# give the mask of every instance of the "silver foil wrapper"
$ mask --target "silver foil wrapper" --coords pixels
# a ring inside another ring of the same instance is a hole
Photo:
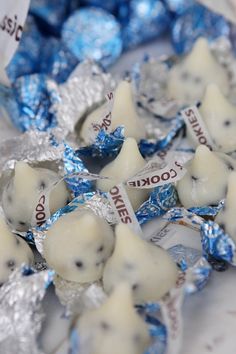
[[[84,61],[76,67],[76,68],[65,83],[57,87],[58,97],[55,101],[52,110],[56,115],[59,127],[63,129],[65,135],[70,132],[74,131],[76,125],[85,113],[103,102],[106,94],[109,91],[114,87],[114,82],[111,77],[111,75],[103,72],[98,65],[90,61]]]
[[[51,136],[47,132],[43,132],[31,130],[21,135],[14,138],[7,139],[0,143],[0,148],[1,152],[0,159],[0,170],[3,171],[9,169],[13,169],[16,161],[24,160],[31,163],[49,161],[58,161],[62,158],[63,150],[63,146],[53,146],[51,140]],[[55,134],[59,139],[61,136],[60,130],[55,130]]]
[[[179,107],[176,101],[167,97],[166,92],[166,86],[168,78],[168,66],[165,62],[166,58],[158,60],[150,58],[149,60],[137,65],[134,70],[133,74],[136,84],[136,91],[137,101],[150,112],[156,115],[161,116],[167,118],[173,118],[177,114]]]
[[[0,354],[44,354],[38,347],[37,342],[37,337],[40,331],[44,317],[41,306],[41,302],[45,294],[46,289],[51,282],[53,277],[53,271],[44,271],[37,273],[26,275],[27,269],[16,269],[9,279],[0,289]]]
[[[100,306],[104,300],[105,300],[106,296],[103,290],[100,282],[88,283],[83,284],[71,281],[68,281],[62,278],[58,274],[54,279],[55,291],[62,305],[64,305],[66,309],[66,316],[75,316],[80,314],[86,310],[96,308]]]

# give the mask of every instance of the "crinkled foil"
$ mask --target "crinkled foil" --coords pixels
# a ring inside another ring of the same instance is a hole
[[[65,83],[58,86],[58,100],[54,102],[53,106],[51,108],[57,118],[58,125],[66,132],[73,132],[77,123],[83,116],[87,112],[97,105],[103,102],[106,93],[114,86],[114,82],[111,78],[111,75],[103,72],[94,62],[88,61],[84,61],[76,67],[76,68]]]
[[[181,54],[185,53],[191,49],[194,42],[198,37],[202,36],[207,38],[211,41],[218,37],[223,36],[229,37],[230,33],[230,27],[229,23],[225,19],[225,18],[211,11],[205,7],[199,4],[195,4],[188,9],[173,22],[172,29],[172,41],[175,49],[177,53]]]
[[[88,146],[85,146],[78,149],[79,154],[83,156],[87,156],[98,157],[102,158],[107,157],[116,156],[119,152],[124,140],[124,128],[120,126],[121,127],[117,127],[114,131],[110,133],[106,133],[103,129],[99,131],[94,143]]]
[[[3,354],[43,354],[37,344],[37,337],[40,331],[44,317],[41,307],[41,302],[45,294],[46,289],[52,281],[53,277],[53,271],[44,271],[37,273],[32,273],[30,269],[24,268],[26,269],[18,269],[12,273],[9,279],[0,289],[0,352]]]
[[[160,216],[166,213],[166,211],[175,206],[177,202],[178,198],[176,190],[173,184],[167,184],[156,188],[152,191],[150,196],[148,200],[141,205],[135,214],[138,220],[141,225],[145,223],[155,217]]]
[[[106,67],[110,65],[120,56],[122,49],[122,42],[120,29],[120,25],[114,16],[101,8],[87,7],[75,11],[63,24],[61,36],[62,36],[62,40],[74,55],[80,60],[92,59]]]
[[[65,137],[69,132],[73,132],[77,123],[87,111],[104,100],[105,95],[111,88],[113,84],[110,74],[105,73],[95,64],[88,61],[84,61],[75,68],[65,83],[59,85],[46,74],[35,74],[22,76],[15,81],[12,89],[6,89],[1,86],[0,95],[0,101],[13,123],[19,130],[24,131],[31,129],[37,129],[43,131],[57,127],[61,128]]]
[[[68,188],[73,192],[73,196],[77,196],[81,194],[87,193],[93,189],[92,183],[93,182],[84,178],[80,178],[80,173],[87,173],[89,176],[89,173],[83,162],[78,156],[76,153],[76,151],[67,144],[64,144],[65,148],[63,155],[63,161],[64,167],[65,179],[64,179],[66,183]]]
[[[55,291],[62,305],[66,306],[66,314],[76,316],[74,315],[81,314],[86,309],[92,309],[100,306],[106,297],[105,293],[102,289],[101,283],[97,282],[92,283],[79,283],[71,281],[68,281],[62,278],[57,274],[54,279]]]
[[[201,226],[201,233],[202,243],[203,249],[206,254],[209,254],[215,258],[220,260],[224,260],[235,266],[236,266],[236,247],[235,243],[228,234],[226,234],[222,228],[216,223],[212,221],[205,221]]]
[[[135,84],[136,94],[136,98],[138,105],[143,107],[158,117],[172,118],[175,117],[179,109],[179,107],[176,101],[167,97],[166,92],[166,88],[168,77],[168,72],[169,68],[168,63],[169,58],[164,58],[159,60],[152,58],[147,58],[142,62],[137,64],[132,68],[131,74]]]
[[[223,208],[224,204],[224,200],[221,200],[217,206],[211,206],[193,207],[187,210],[197,215],[202,216],[216,216],[217,213]]]
[[[14,138],[7,139],[0,143],[0,148],[1,152],[0,159],[0,170],[3,171],[7,169],[13,169],[16,161],[24,160],[33,163],[37,162],[50,161],[60,161],[63,155],[64,146],[62,145],[56,146],[52,144],[51,137],[49,133],[36,131],[31,130],[23,134]]]
[[[38,29],[34,19],[32,16],[28,16],[25,23],[24,28],[20,42],[15,54],[14,55],[7,67],[7,74],[12,82],[18,77],[36,72],[38,71],[40,63],[40,51],[43,45],[44,40],[42,35]]]
[[[132,0],[130,1],[124,1],[120,4],[118,16],[120,21],[122,25],[122,36],[124,43],[124,47],[127,49],[135,46],[157,37],[164,33],[167,29],[170,23],[170,18],[169,13],[167,9],[161,0]]]
[[[187,247],[181,244],[177,244],[168,249],[168,252],[174,260],[180,267],[182,271],[184,271],[195,264],[202,256],[202,252],[199,250],[189,247]]]
[[[162,217],[166,220],[170,221],[171,222],[175,222],[184,225],[192,227],[197,230],[201,230],[200,229],[201,224],[204,222],[204,219],[199,216],[198,216],[192,212],[189,211],[182,207],[176,207],[171,209]]]
[[[77,8],[78,4],[77,0],[32,0],[30,6],[30,11],[37,19],[40,26],[44,32],[46,31],[58,36],[61,30],[62,24],[68,16],[73,10]]]
[[[71,73],[79,63],[78,59],[71,52],[60,39],[52,37],[48,37],[50,38],[45,39],[40,53],[40,63],[39,72],[43,73],[49,76],[58,83],[62,83],[65,82]]]
[[[165,3],[170,11],[178,15],[182,14],[184,12],[195,3],[195,0],[187,0],[189,1],[183,0],[165,0]]]

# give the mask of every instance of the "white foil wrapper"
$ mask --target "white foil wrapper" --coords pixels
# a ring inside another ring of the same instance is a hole
[[[42,312],[41,302],[45,294],[46,289],[51,282],[53,277],[53,271],[44,271],[26,276],[22,274],[22,269],[16,269],[9,279],[0,289],[0,354],[44,354],[38,347],[37,342],[37,337],[40,331],[44,315]]]

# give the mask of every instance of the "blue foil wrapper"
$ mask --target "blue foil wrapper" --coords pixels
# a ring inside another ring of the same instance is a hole
[[[59,35],[63,23],[70,13],[77,8],[79,0],[32,0],[30,7],[30,13],[34,15],[38,21],[40,26],[43,31],[47,33],[51,33],[55,35]]]
[[[166,211],[176,205],[178,198],[177,193],[175,187],[171,184],[167,184],[156,188],[152,191],[150,196],[148,200],[141,205],[135,214],[138,220],[141,225],[145,223],[155,217],[160,216],[166,213]]]
[[[168,132],[167,133],[163,138],[159,139],[142,139],[139,144],[139,148],[142,155],[145,156],[151,156],[155,153],[162,150],[166,149],[168,146],[172,141],[180,132],[184,125],[184,123],[181,117],[178,116],[172,120],[171,125],[168,120],[162,121],[163,125],[168,126],[170,127]],[[158,119],[162,119],[160,118],[155,118]],[[161,124],[160,127],[161,129]]]
[[[167,339],[167,330],[165,325],[161,323],[158,319],[149,315],[145,315],[145,320],[148,325],[149,334],[153,342],[150,346],[145,352],[144,354],[164,354],[166,349]]]
[[[186,270],[194,265],[202,256],[202,252],[199,250],[190,247],[186,247],[182,244],[178,244],[168,249],[168,252],[181,269],[182,271],[186,271]]]
[[[46,290],[53,280],[54,272],[50,270],[43,271],[36,273],[31,268],[25,267],[17,269],[10,275],[9,279],[0,289],[0,300],[1,304],[0,313],[1,320],[0,327],[0,351],[2,354],[11,353],[28,354],[26,353],[37,354],[41,352],[38,346],[38,342],[37,338],[41,328],[44,317],[42,313],[42,303]]]
[[[189,211],[182,207],[177,207],[170,209],[163,217],[164,219],[169,221],[172,222],[177,222],[184,221],[191,226],[191,225],[195,228],[200,229],[201,224],[204,222],[204,219],[203,219],[192,212]]]
[[[56,126],[57,122],[55,114],[51,110],[52,105],[58,97],[54,85],[46,75],[42,74],[35,74],[33,75],[28,75],[18,78],[13,85],[13,102],[15,98],[18,108],[18,116],[15,116],[16,112],[9,112],[9,115],[21,130],[24,131],[31,129],[36,129],[43,131],[50,129]]]
[[[95,140],[94,144],[84,147],[79,148],[77,151],[79,155],[84,156],[101,157],[99,158],[116,156],[119,152],[124,140],[124,129],[121,125],[121,127],[117,127],[112,133],[106,133],[103,129],[99,131],[99,132]]]
[[[226,261],[235,266],[236,264],[236,259],[235,255],[236,247],[234,241],[224,231],[218,224],[212,221],[206,221],[201,226],[201,230],[202,246],[204,251],[206,255],[209,254],[217,259]]]
[[[103,9],[109,12],[113,13],[117,8],[121,3],[122,5],[123,0],[101,0],[80,0],[81,7],[82,6],[89,6],[98,7]]]
[[[196,39],[201,36],[205,37],[211,41],[221,36],[229,36],[230,32],[230,26],[228,22],[221,16],[216,14],[209,10],[205,7],[201,5],[196,4],[190,8],[175,20],[173,24],[172,31],[172,40],[175,50],[178,54],[182,54],[188,52],[192,47]]]
[[[170,23],[170,18],[169,13],[161,0],[132,0],[130,1],[125,1],[120,5],[118,17],[122,25],[122,35],[124,43],[124,47],[127,49],[135,46],[139,44],[157,37],[164,33],[167,29]]]
[[[11,81],[14,82],[16,78],[21,76],[38,72],[41,59],[41,51],[44,44],[44,40],[41,34],[38,29],[36,24],[32,16],[28,16],[24,28],[23,34],[16,52],[7,67],[7,73]]]
[[[175,14],[179,15],[186,11],[188,9],[197,2],[194,1],[196,0],[164,0],[165,3],[168,9]]]
[[[122,50],[122,43],[120,31],[120,27],[114,16],[101,9],[90,7],[92,8],[84,8],[73,13],[64,24],[62,30],[62,40],[64,43],[77,58],[81,61],[85,59],[91,59],[101,64],[102,66],[107,67],[113,63],[120,55]]]
[[[65,82],[71,73],[79,63],[78,59],[74,55],[61,41],[57,39],[52,37],[48,37],[48,38],[44,40],[43,47],[41,48],[40,59],[40,63],[39,72],[47,75],[58,83],[62,83]]]
[[[76,176],[76,173],[84,172],[88,172],[88,171],[85,167],[83,162],[76,154],[75,150],[72,149],[69,145],[65,144],[65,149],[63,157],[64,168],[65,176],[70,175],[64,179],[67,184],[68,188],[72,191],[75,197],[81,194],[83,194],[91,191],[92,189],[92,182],[83,178]]]
[[[216,206],[211,206],[193,207],[187,210],[197,215],[202,216],[216,216],[219,211],[223,208],[224,204],[224,200],[223,200]]]

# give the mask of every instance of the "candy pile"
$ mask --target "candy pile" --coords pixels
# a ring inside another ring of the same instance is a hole
[[[83,1],[80,9],[75,1],[52,2],[35,0],[31,3],[30,12],[20,44],[6,71],[13,83],[11,87],[1,86],[1,102],[3,110],[24,134],[1,142],[0,171],[1,212],[0,223],[2,243],[0,254],[0,353],[40,354],[37,339],[42,324],[41,302],[48,286],[53,284],[56,294],[64,307],[71,327],[67,337],[71,354],[94,354],[98,352],[102,354],[173,354],[181,352],[182,332],[182,306],[185,295],[199,291],[206,285],[212,269],[226,270],[227,264],[236,265],[236,227],[234,220],[234,211],[236,187],[236,99],[236,63],[229,40],[230,26],[225,19],[193,1],[132,1],[128,2],[104,1],[101,10],[99,0]],[[107,67],[121,54],[122,46],[126,49],[161,34],[169,27],[170,23],[174,45],[177,51],[186,55],[160,59],[148,58],[136,64],[125,79],[115,79],[91,59]],[[147,234],[145,227],[155,218],[154,234]],[[0,26],[3,31],[9,22],[5,19]],[[20,319],[25,311],[23,328]],[[226,36],[210,42],[221,34]],[[178,236],[173,238],[173,229]]]

